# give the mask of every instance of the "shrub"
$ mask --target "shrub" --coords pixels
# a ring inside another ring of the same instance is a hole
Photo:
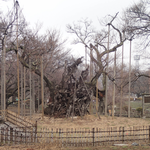
[[[135,109],[137,110],[135,111],[139,111],[137,112],[142,113],[142,108],[140,107]]]
[[[123,110],[127,112],[128,112],[128,106],[126,104],[124,107],[123,105]],[[131,108],[130,106],[130,110],[131,112]]]
[[[142,108],[140,107],[135,110],[139,113],[139,117],[143,116],[142,115]]]

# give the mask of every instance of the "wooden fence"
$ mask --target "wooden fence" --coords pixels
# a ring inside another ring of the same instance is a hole
[[[86,129],[41,129],[43,130],[37,132],[33,127],[32,131],[27,128],[0,128],[0,141],[1,145],[4,144],[21,144],[26,143],[24,144],[37,143],[57,143],[57,145],[59,145],[63,147],[68,147],[91,146],[106,145],[110,145],[122,143],[126,143],[137,142],[143,144],[141,143],[146,143],[150,141],[150,126],[143,126],[139,127],[113,127],[105,129],[98,128]]]
[[[37,122],[35,121],[30,120],[27,118],[19,115],[14,112],[13,112],[9,110],[3,111],[1,109],[1,116],[3,120],[4,118],[4,120],[9,122],[17,126],[22,127],[32,127],[37,128]]]

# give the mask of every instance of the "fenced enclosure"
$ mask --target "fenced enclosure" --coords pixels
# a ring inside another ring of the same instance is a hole
[[[28,118],[21,116],[9,110],[2,111],[2,110],[0,111],[1,119],[2,119],[11,123],[14,125],[16,125],[18,127],[27,128],[31,128],[31,127],[36,129],[37,131],[37,121],[33,121],[28,119]]]
[[[73,147],[88,146],[109,145],[117,144],[122,143],[128,143],[133,142],[146,143],[150,141],[150,126],[141,126],[139,127],[112,127],[105,129],[98,128],[86,129],[42,129],[39,131],[35,130],[35,128],[32,128],[32,131],[27,128],[9,128],[11,127],[5,128],[0,128],[0,141],[1,145],[4,144],[10,145],[13,144],[21,144],[42,143],[58,143],[56,144],[62,147]]]
[[[37,122],[30,120],[25,117],[19,115],[11,111],[7,110],[6,113],[6,120],[12,123],[18,125],[16,126],[25,127],[31,126],[36,127],[37,126]]]

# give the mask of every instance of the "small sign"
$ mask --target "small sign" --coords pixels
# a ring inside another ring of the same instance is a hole
[[[144,103],[150,103],[150,96],[144,96]]]

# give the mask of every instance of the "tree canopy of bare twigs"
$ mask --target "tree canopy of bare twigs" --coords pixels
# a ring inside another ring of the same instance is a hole
[[[149,35],[150,27],[150,11],[149,7],[150,5],[150,1],[148,0],[140,0],[139,2],[134,4],[130,7],[124,11],[123,21],[125,21],[125,27],[124,27],[128,35],[134,35],[134,37],[140,39],[142,44],[142,49],[145,49],[150,43],[149,44],[150,34]]]
[[[123,34],[113,23],[117,16],[117,14],[113,17],[111,17],[110,22],[109,21],[107,25],[109,25],[113,31],[115,33],[109,38],[111,38],[110,47],[108,50],[107,45],[108,33],[107,28],[103,29],[99,31],[94,31],[92,25],[92,23],[86,19],[84,21],[84,19],[80,21],[75,24],[71,25],[67,25],[67,29],[68,33],[74,34],[76,37],[74,41],[74,44],[81,43],[88,49],[88,54],[93,62],[97,67],[97,69],[95,69],[95,73],[92,79],[91,80],[91,84],[96,85],[96,82],[97,80],[102,74],[103,73],[107,74],[109,72],[105,72],[105,70],[107,63],[107,54],[112,52],[117,51],[117,48],[121,47],[123,43],[126,39],[123,39]]]
[[[40,59],[41,55],[43,55],[44,61],[44,80],[46,84],[46,86],[49,90],[48,94],[52,94],[58,81],[56,78],[57,78],[56,73],[61,75],[61,68],[63,67],[64,63],[63,63],[65,59],[67,59],[69,52],[69,50],[65,50],[64,46],[66,40],[62,40],[59,31],[55,30],[49,30],[44,34],[43,35],[39,34],[39,29],[35,30],[31,30],[25,20],[25,19],[22,14],[21,9],[18,8],[18,16],[16,16],[16,6],[14,6],[15,8],[10,11],[9,11],[7,15],[3,14],[0,15],[0,51],[2,55],[3,46],[7,47],[6,48],[6,72],[7,76],[6,89],[6,93],[7,101],[10,96],[12,96],[16,95],[18,89],[17,86],[17,73],[16,69],[17,63],[17,53],[18,52],[19,52],[19,57],[20,65],[22,65],[28,69],[29,71],[29,60],[31,60],[31,71],[37,75],[35,80],[37,80],[38,76],[41,76],[40,65]],[[26,90],[28,93],[29,89],[28,79],[26,85]],[[6,45],[4,45],[4,35],[6,35]],[[18,50],[19,51],[17,51],[17,44],[16,40],[18,37]],[[19,21],[17,25],[17,19],[19,16]],[[16,35],[17,29],[18,27],[18,32]]]

